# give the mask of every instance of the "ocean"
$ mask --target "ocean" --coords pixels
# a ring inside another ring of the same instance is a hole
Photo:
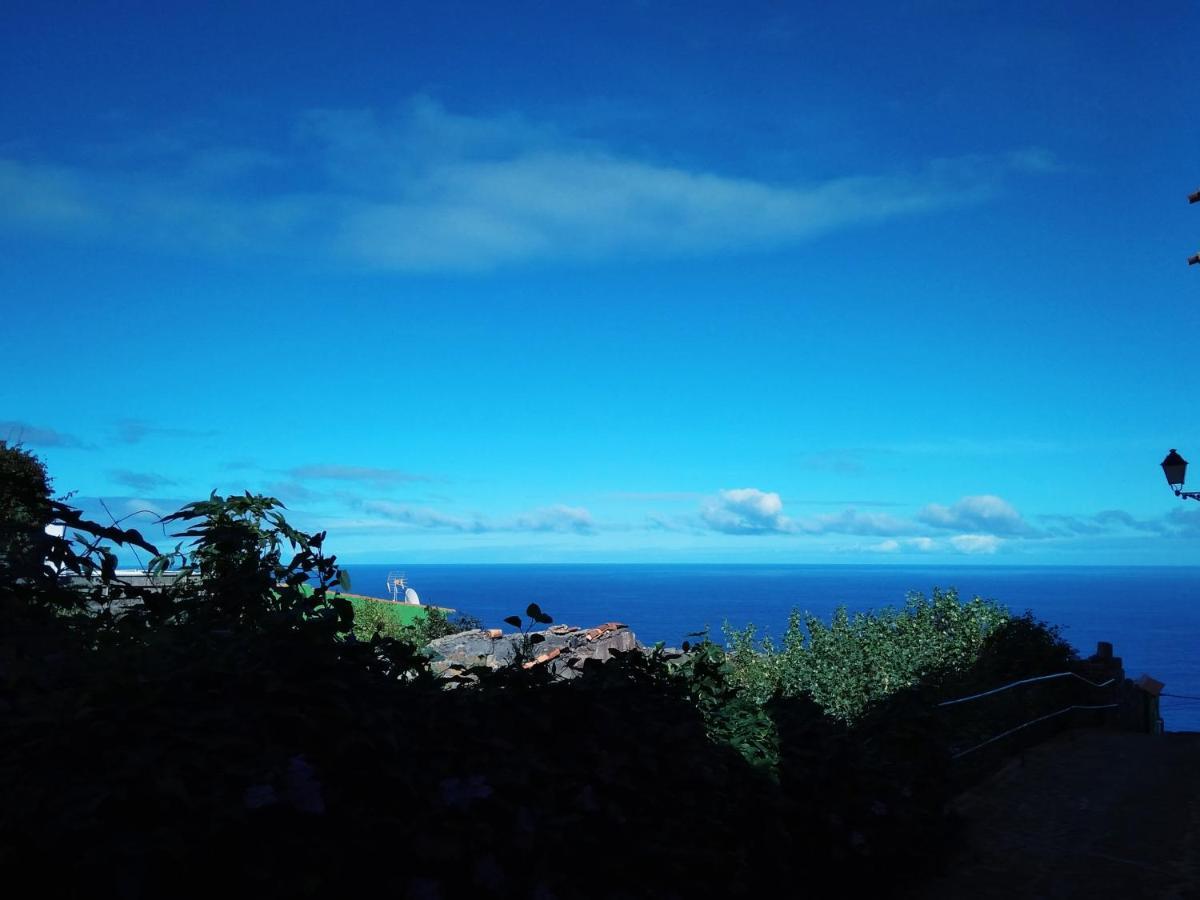
[[[778,637],[793,606],[827,619],[839,604],[855,611],[902,604],[910,590],[929,594],[933,587],[957,589],[961,598],[980,596],[999,601],[1018,613],[1028,609],[1041,619],[1058,626],[1083,657],[1094,653],[1097,641],[1110,641],[1132,679],[1146,673],[1166,684],[1165,692],[1200,698],[1200,567],[1072,567],[788,565],[592,565],[347,565],[354,593],[386,598],[385,578],[390,570],[403,572],[424,603],[448,607],[479,617],[487,627],[501,627],[504,617],[522,614],[534,601],[557,622],[588,626],[614,620],[628,624],[645,645],[661,641],[677,646],[690,634],[709,627],[718,641],[725,621],[738,628],[750,623]],[[1165,696],[1161,706],[1168,731],[1200,731],[1200,701]]]

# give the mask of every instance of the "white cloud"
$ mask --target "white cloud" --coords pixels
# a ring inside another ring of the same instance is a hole
[[[407,269],[482,268],[537,259],[596,259],[614,255],[669,256],[765,248],[792,243],[841,228],[962,203],[979,188],[948,183],[928,173],[904,176],[850,177],[806,187],[782,186],[669,167],[587,150],[541,150],[498,161],[462,161],[434,167],[403,196],[387,202],[366,202],[351,211],[343,223],[338,245],[344,252],[381,267]]]
[[[6,221],[34,230],[51,230],[92,228],[104,214],[93,194],[93,187],[87,174],[63,167],[41,164],[25,164],[17,160],[0,158],[0,225]]]
[[[1010,164],[1016,169],[1034,173],[1054,173],[1064,171],[1066,168],[1051,151],[1045,148],[1029,147],[1009,153]]]
[[[796,524],[797,530],[810,534],[820,534],[837,533],[845,534],[891,536],[911,533],[916,527],[912,522],[884,513],[860,513],[851,508],[838,513],[817,516],[802,520]]]
[[[1154,518],[1139,518],[1124,510],[1110,509],[1087,515],[1044,514],[1038,517],[1047,534],[1057,537],[1112,535],[1130,532],[1169,537],[1183,537],[1200,534],[1200,510],[1192,510],[1188,507],[1176,507]]]
[[[375,500],[362,503],[363,509],[392,521],[424,530],[445,530],[466,533],[505,532],[536,532],[586,534],[594,534],[597,529],[590,512],[584,508],[559,505],[544,507],[504,519],[493,520],[477,515],[454,515],[423,507],[417,507],[385,500]]]
[[[192,501],[180,499],[176,500],[157,498],[128,498],[121,501],[126,516],[136,516],[144,514],[161,518],[180,510]]]
[[[1023,519],[1015,508],[998,496],[991,495],[966,496],[950,507],[932,503],[918,513],[918,520],[928,525],[939,528],[1007,536],[1032,536],[1036,533]]]
[[[939,210],[988,198],[1010,172],[1045,171],[1049,157],[1041,151],[935,160],[905,172],[847,175],[815,182],[773,183],[662,163],[578,140],[515,116],[457,116],[427,98],[416,98],[392,116],[361,110],[314,110],[301,119],[292,145],[272,154],[253,148],[184,145],[165,158],[159,150],[148,158],[109,155],[109,169],[66,168],[38,161],[0,160],[0,226],[46,230],[220,252],[319,253],[374,267],[409,271],[482,269],[529,262],[752,251],[797,243],[839,229]],[[244,190],[245,175],[265,167],[291,179],[264,179],[252,195]]]
[[[997,497],[988,496],[964,498],[951,508],[935,505],[927,506],[918,516],[919,522],[881,512],[862,513],[851,507],[840,512],[795,519],[784,516],[782,499],[778,493],[761,491],[755,487],[722,491],[703,505],[700,512],[700,523],[711,530],[731,534],[798,534],[813,535],[842,534],[882,537],[885,541],[872,547],[890,552],[901,549],[929,552],[939,548],[939,542],[929,536],[920,534],[922,525],[987,534],[1024,535],[1034,533],[1009,504]],[[668,522],[655,518],[657,527],[667,527]]]
[[[1163,532],[1172,536],[1193,539],[1200,536],[1200,510],[1190,508],[1176,507],[1162,517],[1163,525]]]
[[[957,551],[967,554],[992,554],[996,552],[1001,544],[1001,539],[994,535],[988,534],[960,534],[950,538],[950,543]]]
[[[590,534],[597,530],[590,512],[584,508],[561,505],[554,505],[517,516],[511,526],[511,530],[524,531]]]
[[[113,428],[114,437],[117,442],[128,444],[137,444],[148,438],[162,437],[194,439],[210,437],[218,433],[212,430],[185,428],[158,425],[138,419],[121,419],[116,422]]]
[[[778,493],[762,491],[756,488],[720,490],[719,495],[705,503],[701,510],[701,519],[710,529],[729,534],[791,533],[794,525],[782,512],[782,501]]]
[[[365,501],[362,508],[392,521],[412,526],[418,529],[447,529],[452,531],[478,533],[492,530],[480,518],[456,516],[443,513],[425,507],[415,507],[390,501]]]
[[[154,473],[121,469],[109,471],[109,474],[113,481],[136,490],[148,491],[176,484],[176,480]]]
[[[135,527],[148,534],[147,529],[154,524],[154,520],[177,511],[193,500],[184,498],[125,496],[93,496],[79,495],[71,498],[69,505],[81,510],[86,518],[105,523],[111,522],[110,514],[122,523],[122,527]],[[161,530],[155,529],[161,537]]]
[[[265,485],[265,493],[280,499],[286,503],[298,502],[303,503],[310,503],[322,499],[321,494],[312,490],[300,483],[289,481],[275,482]]]
[[[11,420],[0,420],[0,439],[12,445],[29,444],[39,446],[81,448],[87,446],[79,437],[47,427],[38,426],[27,422]]]
[[[345,481],[369,484],[377,487],[410,482],[426,482],[432,480],[427,476],[410,473],[399,469],[333,464],[315,464],[292,468],[286,472],[291,478],[304,480],[311,479]]]
[[[879,553],[926,553],[945,549],[945,544],[925,536],[907,538],[889,538],[868,547],[867,549]]]

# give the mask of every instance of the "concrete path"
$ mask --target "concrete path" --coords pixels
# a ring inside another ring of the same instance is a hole
[[[954,807],[962,818],[967,846],[943,875],[912,895],[921,900],[963,900],[967,898],[1026,898],[1108,900],[1180,900],[1200,897],[1200,732],[1157,736],[1075,729],[1030,750],[992,778],[960,797]]]

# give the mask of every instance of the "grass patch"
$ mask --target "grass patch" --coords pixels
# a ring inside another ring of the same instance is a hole
[[[346,595],[354,607],[356,620],[361,619],[381,620],[398,627],[414,626],[427,617],[427,607],[374,599],[355,595]]]
[[[375,633],[380,632],[385,636],[421,643],[454,630],[448,627],[447,614],[455,611],[431,606],[406,604],[354,594],[335,592],[334,595],[348,599],[354,608],[354,635],[361,640],[370,640]],[[312,588],[304,584],[300,589],[307,595],[311,595]]]

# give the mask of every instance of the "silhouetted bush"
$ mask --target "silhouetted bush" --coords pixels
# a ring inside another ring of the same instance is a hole
[[[49,519],[48,508],[51,495],[51,481],[41,460],[19,446],[12,446],[0,439],[0,582],[8,583],[35,578],[41,574],[44,553],[40,537]]]
[[[370,640],[351,639],[353,607],[336,593],[342,576],[321,535],[306,535],[289,526],[272,497],[214,495],[165,519],[185,524],[184,543],[152,564],[160,571],[173,561],[191,575],[154,592],[123,587],[102,541],[147,543],[135,532],[99,527],[61,504],[46,511],[79,527],[83,543],[50,547],[67,572],[93,577],[70,584],[52,570],[7,585],[6,627],[20,604],[71,611],[0,631],[0,865],[13,885],[26,875],[54,896],[113,897],[384,895],[402,897],[743,897],[821,891],[832,873],[841,892],[890,889],[936,865],[949,846],[943,809],[949,790],[947,721],[933,706],[931,673],[980,666],[980,678],[1048,660],[1054,647],[1036,628],[983,629],[994,608],[959,604],[949,593],[909,605],[910,613],[838,618],[812,649],[790,645],[761,664],[704,640],[682,652],[625,653],[606,663],[590,662],[576,680],[555,680],[545,667],[514,665],[452,689],[434,676],[415,642],[374,631]],[[920,647],[930,634],[936,646],[915,662],[887,649],[890,635],[903,647]],[[526,612],[533,622],[551,621],[535,604]]]

